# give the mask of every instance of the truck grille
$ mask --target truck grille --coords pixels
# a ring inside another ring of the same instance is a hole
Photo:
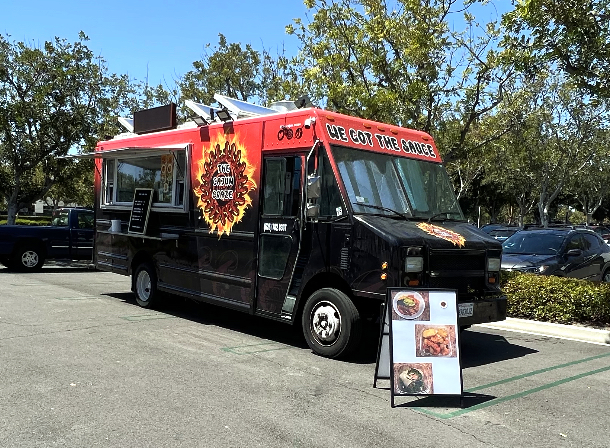
[[[431,251],[429,258],[429,271],[484,271],[486,259],[485,251],[457,250],[450,251]]]
[[[428,278],[428,286],[435,288],[444,288],[457,290],[459,295],[476,295],[486,288],[485,281],[485,274],[486,254],[484,250],[444,250],[442,251],[430,251],[428,261],[428,271],[431,275]]]

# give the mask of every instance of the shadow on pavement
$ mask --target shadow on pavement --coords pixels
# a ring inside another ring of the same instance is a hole
[[[466,409],[495,399],[497,397],[490,395],[464,392],[462,399],[461,401],[459,396],[443,396],[439,395],[435,396],[426,396],[406,403],[396,404],[396,407],[421,408],[432,408],[436,407],[441,408],[459,408]],[[399,399],[404,398],[414,398],[409,396],[405,397],[395,396]]]
[[[157,311],[204,325],[213,325],[246,334],[254,337],[268,340],[302,349],[309,349],[302,333],[300,321],[292,325],[256,316],[210,304],[197,302],[177,296],[168,296],[156,310]],[[344,360],[351,363],[366,364],[376,363],[376,353],[379,334],[378,326],[373,324],[367,324],[363,336],[363,340],[357,352]],[[103,295],[115,298],[134,305],[139,308],[132,293],[107,293]]]
[[[467,330],[461,332],[460,336],[462,368],[469,368],[521,357],[532,354],[537,353],[537,351],[530,348],[512,344],[502,336]]]

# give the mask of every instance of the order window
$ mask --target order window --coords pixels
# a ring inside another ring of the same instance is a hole
[[[104,174],[105,172],[104,199],[105,204],[126,205],[133,203],[135,188],[150,188],[154,190],[153,205],[158,206],[169,206],[180,207],[184,206],[185,186],[185,172],[186,164],[184,151],[176,151],[168,154],[148,155],[141,157],[128,157],[105,160]]]

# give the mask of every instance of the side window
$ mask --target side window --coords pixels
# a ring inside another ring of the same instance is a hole
[[[570,238],[566,247],[566,251],[568,251],[574,249],[583,249],[583,247],[580,235],[575,235]]]
[[[584,238],[585,246],[585,250],[589,252],[599,252],[601,245],[598,237],[594,235],[585,235]]]
[[[80,212],[78,215],[78,228],[81,229],[93,229],[94,225],[94,217],[93,213],[84,212]]]
[[[296,157],[280,158],[269,158],[265,159],[264,173],[263,214],[271,216],[298,216],[301,194],[301,156]]]
[[[332,218],[344,215],[345,213],[340,191],[337,182],[336,178],[332,170],[326,151],[322,149],[320,152],[319,165],[319,173],[321,177],[321,195],[319,201],[321,218]]]
[[[288,236],[268,234],[263,234],[260,238],[260,253],[259,276],[280,280],[284,275],[288,259],[292,245],[292,239]]]

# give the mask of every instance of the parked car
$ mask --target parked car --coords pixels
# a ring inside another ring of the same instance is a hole
[[[508,238],[520,230],[520,227],[501,227],[493,229],[489,233],[489,235],[501,242],[505,241]]]
[[[583,228],[592,230],[596,233],[601,236],[604,241],[608,244],[610,244],[610,228],[600,225],[590,225],[588,226],[577,226]]]
[[[9,268],[24,271],[32,271],[39,270],[47,259],[92,260],[93,246],[94,212],[84,208],[62,208],[54,213],[51,226],[40,226],[6,225],[0,226],[0,262]]]
[[[599,235],[591,230],[565,227],[566,228],[527,228],[516,233],[503,242],[503,252],[501,266],[501,270],[526,272],[546,275],[552,275],[599,281],[610,282],[610,248]]]

